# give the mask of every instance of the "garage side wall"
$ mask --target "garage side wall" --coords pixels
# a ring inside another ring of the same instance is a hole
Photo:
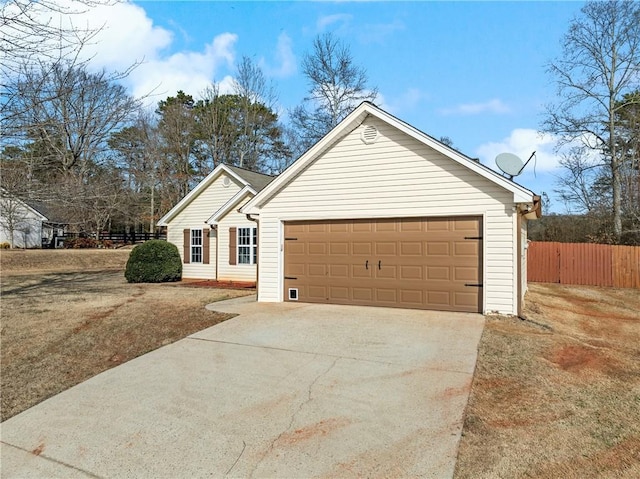
[[[515,266],[514,260],[516,243],[512,194],[382,121],[370,118],[338,142],[266,203],[260,209],[260,244],[259,300],[274,302],[283,301],[283,239],[282,226],[284,221],[303,220],[448,216],[482,216],[484,228],[484,301],[484,311],[514,314],[517,306],[514,284]],[[378,130],[378,138],[374,143],[365,144],[361,138],[362,129],[374,125]]]
[[[184,263],[184,242],[183,229],[210,229],[209,225],[204,222],[242,188],[238,185],[232,177],[229,186],[223,186],[223,178],[228,175],[223,173],[210,185],[205,189],[168,223],[167,230],[167,240],[177,246],[183,263],[183,278],[211,279],[215,280],[217,276],[215,260],[216,256],[217,239],[214,230],[210,234],[210,264]]]

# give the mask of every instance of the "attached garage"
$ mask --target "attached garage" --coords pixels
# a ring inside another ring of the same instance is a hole
[[[286,222],[284,226],[284,301],[295,301],[477,312],[482,312],[482,254],[481,217],[438,217],[432,218],[405,218]]]
[[[490,313],[519,314],[526,287],[522,266],[526,248],[526,222],[540,215],[540,201],[532,192],[443,144],[365,101],[239,211],[258,224],[258,302],[295,301]]]

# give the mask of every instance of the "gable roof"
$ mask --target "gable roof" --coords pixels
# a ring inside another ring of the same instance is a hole
[[[240,209],[241,213],[256,214],[263,205],[298,176],[320,156],[335,144],[362,124],[368,116],[372,116],[384,122],[460,164],[501,187],[513,193],[514,203],[533,203],[533,192],[504,177],[473,159],[447,146],[405,122],[388,113],[369,102],[363,102],[341,122],[253,198]]]
[[[19,205],[27,210],[37,217],[41,221],[49,221],[47,217],[33,205],[27,203],[16,196],[13,195],[8,191],[4,188],[0,188],[0,197],[8,199],[10,201],[15,201]]]
[[[205,223],[212,225],[217,225],[220,219],[223,217],[237,205],[247,194],[255,195],[256,191],[249,186],[245,186],[215,212]]]
[[[157,226],[165,226],[194,199],[223,173],[227,174],[243,185],[242,191],[246,188],[254,194],[264,189],[275,177],[254,172],[241,168],[224,164],[220,164],[168,212],[157,222]]]

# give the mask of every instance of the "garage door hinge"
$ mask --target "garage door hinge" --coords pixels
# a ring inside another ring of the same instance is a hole
[[[288,240],[296,240],[299,238],[291,237],[286,237],[283,239]]]
[[[483,284],[481,283],[465,283],[465,286],[472,287],[483,287]]]
[[[465,236],[464,239],[477,240],[481,240],[484,238],[481,236]]]

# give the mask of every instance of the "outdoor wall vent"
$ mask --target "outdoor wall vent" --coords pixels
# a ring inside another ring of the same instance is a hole
[[[379,136],[379,133],[376,127],[369,125],[364,128],[361,133],[361,137],[362,141],[366,144],[370,144],[375,143]]]
[[[231,185],[231,181],[229,177],[225,176],[223,179],[222,183],[224,187],[229,187]]]
[[[296,288],[289,288],[288,291],[288,299],[291,301],[297,301],[298,299],[298,289]]]

